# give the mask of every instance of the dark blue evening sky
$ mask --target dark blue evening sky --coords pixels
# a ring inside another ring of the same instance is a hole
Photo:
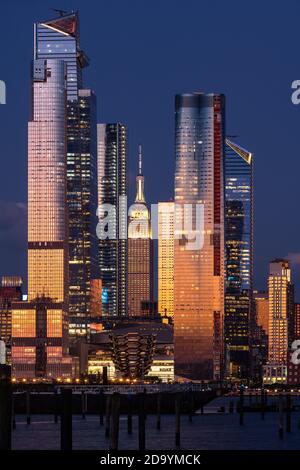
[[[174,140],[174,93],[197,91],[225,93],[227,101],[227,134],[238,135],[238,143],[254,152],[255,161],[255,286],[264,289],[269,260],[274,257],[290,256],[293,261],[296,290],[300,294],[300,214],[300,107],[291,103],[291,81],[300,78],[299,27],[300,1],[257,1],[245,2],[229,0],[161,0],[67,1],[63,0],[21,1],[2,1],[0,8],[1,21],[0,36],[1,54],[0,77],[7,84],[7,105],[0,105],[0,274],[20,274],[26,277],[26,230],[27,166],[27,125],[29,110],[29,74],[33,45],[33,22],[55,16],[50,7],[81,11],[81,45],[90,58],[91,63],[85,74],[85,86],[93,88],[98,96],[98,110],[99,122],[121,121],[128,126],[129,146],[130,186],[134,185],[137,143],[142,142],[144,150],[144,172],[146,179],[146,195],[150,203],[168,199],[173,196]]]

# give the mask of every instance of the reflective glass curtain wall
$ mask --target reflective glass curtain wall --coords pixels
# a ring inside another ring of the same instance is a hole
[[[224,338],[227,363],[227,374],[234,377],[247,378],[249,373],[251,323],[255,320],[251,318],[252,306],[253,251],[253,157],[251,153],[226,138],[225,179],[225,249],[226,269],[225,292]]]
[[[83,86],[82,73],[83,68],[88,65],[88,60],[80,45],[79,16],[77,12],[69,14],[63,14],[56,18],[37,23],[35,27],[35,58],[44,59],[53,58],[63,60],[66,66],[67,110],[67,165],[68,169],[67,182],[67,198],[69,229],[69,275],[70,283],[69,287],[70,339],[75,342],[78,338],[89,338],[90,298],[90,283],[92,274],[97,272],[97,245],[94,240],[96,228],[95,206],[97,186],[96,130],[96,99],[93,93],[81,90]]]
[[[90,90],[78,90],[78,101],[72,105],[73,117],[69,117],[68,134],[69,138],[68,147],[67,174],[67,189],[69,224],[69,255],[70,259],[69,270],[69,333],[71,339],[82,338],[89,339],[91,318],[90,319],[91,280],[99,278],[98,259],[97,261],[98,245],[96,233],[97,218],[96,214],[97,208],[97,127],[96,95]]]
[[[223,95],[195,93],[175,96],[175,142],[176,158],[175,181],[175,232],[174,255],[174,310],[175,374],[194,379],[220,380],[222,372],[222,340],[224,301],[224,213],[224,176],[223,165],[224,155],[225,99]],[[184,225],[184,204],[191,204],[194,208],[191,219],[195,229],[195,204],[201,204],[204,210],[203,224],[197,233],[203,233],[203,246],[191,250],[187,238],[187,229]]]
[[[126,153],[126,130],[125,126],[119,123],[111,123],[109,124],[98,124],[97,128],[98,136],[98,203],[100,208],[104,204],[108,204],[113,210],[111,222],[115,227],[114,237],[99,240],[99,256],[100,276],[102,280],[102,315],[108,317],[127,316],[127,250],[126,227],[121,227],[125,235],[122,239],[120,233],[119,215],[121,211],[120,202],[120,197],[127,197]],[[127,212],[125,212],[125,226],[127,219]],[[103,216],[107,215],[104,211]]]

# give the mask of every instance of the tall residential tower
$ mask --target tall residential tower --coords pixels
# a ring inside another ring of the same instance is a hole
[[[269,331],[268,354],[268,359],[269,363],[278,365],[282,364],[286,365],[287,361],[287,351],[290,344],[290,334],[289,327],[292,321],[294,310],[294,304],[293,285],[291,281],[291,272],[288,260],[280,259],[276,259],[270,262],[270,268],[268,281],[269,301]]]

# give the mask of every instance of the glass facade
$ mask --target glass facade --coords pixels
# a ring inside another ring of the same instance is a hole
[[[39,59],[48,59],[53,58],[62,60],[66,68],[67,111],[67,184],[68,226],[69,238],[69,286],[68,291],[70,319],[70,326],[69,333],[72,344],[81,338],[89,339],[90,331],[90,308],[91,280],[99,276],[97,258],[98,247],[96,238],[97,178],[97,134],[96,97],[92,91],[83,89],[82,69],[88,65],[88,59],[80,47],[79,18],[78,13],[72,13],[35,24],[35,57]]]
[[[56,18],[35,24],[35,49],[34,51],[35,59],[57,59],[62,60],[66,63],[67,75],[67,97],[68,101],[77,101],[78,95],[78,91],[82,86],[82,68],[88,65],[88,60],[85,54],[80,47],[79,24],[79,19],[78,12]]]
[[[67,194],[69,221],[69,330],[70,340],[83,337],[88,339],[90,334],[91,294],[91,284],[92,280],[99,278],[99,272],[97,255],[98,251],[98,245],[96,233],[97,219],[96,213],[97,209],[97,147],[96,98],[92,90],[79,90],[78,102],[72,106],[73,113],[68,122],[68,140],[67,179]]]
[[[253,254],[253,157],[251,153],[226,138],[225,179],[225,253],[226,265],[225,298],[224,336],[227,364],[227,375],[243,378],[249,377],[250,343],[251,325],[254,320],[252,316],[253,307],[252,300]]]
[[[175,101],[175,145],[176,157],[175,180],[175,223],[174,264],[174,335],[175,357],[175,374],[194,379],[220,379],[221,375],[223,343],[222,342],[224,302],[224,164],[225,140],[224,136],[225,118],[225,99],[223,95],[194,93],[194,94],[177,95]],[[190,204],[194,210],[189,218],[192,224],[194,235],[201,234],[203,241],[202,247],[192,248],[187,238],[186,220],[184,216],[185,204]],[[200,227],[196,226],[196,203],[203,207],[203,216],[200,222]]]
[[[51,34],[47,36],[47,29],[56,36],[62,32],[53,24],[42,33],[43,25],[35,25],[35,43],[34,60],[32,66],[32,94],[31,117],[28,126],[28,302],[12,303],[12,375],[18,378],[53,377],[71,375],[72,362],[68,354],[68,329],[67,314],[68,310],[69,268],[67,190],[67,83],[73,82],[72,77],[68,77],[68,68],[61,53],[57,54],[52,51],[58,37],[51,43]],[[64,37],[75,33],[63,32]]]
[[[66,129],[65,114],[66,110],[65,93],[65,65],[63,61],[53,60],[37,60],[33,62],[32,77],[32,119],[28,125],[28,298],[30,302],[40,296],[48,297],[57,302],[64,302],[67,297],[67,277],[66,214]]]
[[[108,223],[116,228],[112,237],[99,240],[99,255],[100,277],[102,280],[102,316],[127,316],[127,232],[126,228],[127,224],[127,212],[123,213],[123,217],[119,218],[119,214],[122,213],[121,202],[120,198],[127,198],[126,156],[126,131],[125,126],[119,123],[112,123],[110,124],[98,124],[97,128],[98,136],[98,185],[99,225],[105,225]],[[109,214],[107,219],[106,210],[101,209],[104,204],[108,204],[113,209]]]
[[[174,311],[174,202],[159,202],[158,205],[158,310],[161,315],[165,314],[173,317]]]

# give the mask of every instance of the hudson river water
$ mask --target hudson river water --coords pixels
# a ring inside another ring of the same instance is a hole
[[[186,415],[181,415],[181,450],[188,450],[288,450],[300,450],[300,431],[299,427],[300,411],[292,412],[292,426],[290,435],[285,432],[283,439],[279,438],[279,412],[267,412],[263,421],[259,412],[244,412],[244,426],[239,426],[239,417],[238,413],[230,414],[226,411],[230,400],[237,400],[228,398],[218,398],[205,407],[203,415],[195,414],[191,424]],[[26,425],[26,416],[18,415],[16,428],[13,432],[13,448],[23,450],[59,449],[60,443],[60,424],[55,424],[52,415],[32,415],[32,421],[30,425]],[[73,415],[73,449],[88,450],[109,450],[109,439],[105,438],[105,426],[100,426],[98,415],[87,415],[85,419],[78,415]],[[146,421],[146,450],[168,450],[175,449],[175,415],[161,415],[161,431],[156,430],[156,416],[148,415]],[[133,435],[127,435],[127,416],[120,415],[119,449],[130,450],[138,449],[138,421],[136,416],[133,417]],[[226,413],[218,413],[219,406],[225,406]],[[293,397],[293,403],[300,404],[300,397]],[[245,406],[249,402],[245,396]],[[286,417],[284,414],[284,427]],[[270,402],[274,399],[269,397]]]

